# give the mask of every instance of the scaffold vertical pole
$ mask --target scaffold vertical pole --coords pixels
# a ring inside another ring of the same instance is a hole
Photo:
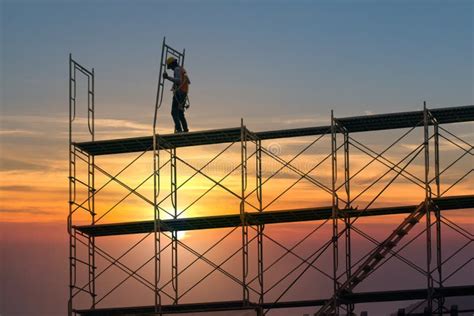
[[[173,215],[174,219],[178,219],[178,208],[177,175],[177,163],[176,148],[172,148],[170,152],[171,178],[171,197],[172,205],[174,213]],[[179,291],[178,290],[178,231],[174,230],[171,232],[172,236],[172,285],[174,292],[174,304],[178,304]]]
[[[264,304],[264,265],[263,238],[264,224],[259,224],[257,227],[258,266],[258,270],[259,294],[259,304]],[[258,211],[261,212],[263,211],[262,181],[262,155],[261,140],[256,138],[256,186],[257,190],[256,190],[258,205]]]
[[[347,210],[351,208],[350,180],[350,158],[349,151],[350,147],[349,138],[349,133],[345,130],[341,132],[343,132],[344,138],[344,184],[346,195],[346,202],[345,209]],[[352,273],[352,263],[351,230],[351,221],[349,216],[344,216],[345,226],[345,260],[346,278],[349,279]],[[354,304],[347,304],[347,311],[349,315],[354,309]]]
[[[75,159],[74,148],[72,141],[72,124],[75,118],[75,73],[72,68],[73,66],[72,57],[69,53],[69,126],[69,200],[69,211],[68,220],[69,248],[69,288],[68,311],[69,316],[73,316],[73,306],[72,302],[73,296],[73,290],[75,283],[75,263],[74,258],[75,242],[72,230],[72,219],[73,205],[75,201],[75,184],[74,180],[75,174]]]
[[[73,299],[74,295],[73,291],[76,285],[77,279],[77,268],[76,264],[77,250],[77,237],[76,233],[77,233],[75,228],[71,228],[71,242],[70,247],[71,249],[70,266],[72,270],[70,284],[70,290],[69,311],[69,315],[75,315],[73,307]]]
[[[442,260],[442,236],[441,215],[441,211],[437,205],[434,210],[435,211],[436,227],[436,253],[437,267],[439,286],[441,288],[443,287]],[[434,123],[434,146],[435,170],[436,198],[441,198],[440,187],[440,166],[439,143],[439,128],[438,121],[433,117]],[[440,296],[437,300],[438,306],[438,312],[443,312],[444,308],[444,297]]]
[[[425,203],[426,229],[426,259],[427,281],[427,308],[430,313],[432,312],[433,294],[433,282],[431,269],[432,251],[432,243],[431,220],[431,190],[429,181],[430,165],[429,138],[429,113],[426,106],[426,102],[424,102],[423,108],[424,130],[424,145],[425,185]]]
[[[337,137],[336,124],[333,110],[331,110],[331,145],[332,181],[332,235],[333,257],[333,289],[334,293],[333,298],[333,309],[337,315],[339,311],[338,302],[338,286],[337,282],[338,260],[338,201],[336,188],[337,176]]]
[[[92,155],[88,155],[88,207],[91,218],[91,224],[94,225],[96,212],[95,211],[95,157]],[[88,252],[89,286],[89,291],[92,298],[92,308],[95,308],[96,303],[95,282],[95,272],[96,268],[95,263],[95,236],[88,236]],[[88,76],[88,97],[87,101],[88,105],[88,128],[93,142],[95,139],[95,93],[94,89],[95,85],[94,78],[94,70],[92,67],[91,75]]]
[[[247,186],[247,135],[246,128],[243,122],[243,119],[241,119],[241,191],[240,212],[240,216],[242,228],[242,274],[243,294],[243,298],[244,304],[247,304],[249,300],[249,292],[247,284],[248,270],[249,268],[248,263],[248,228],[247,221],[245,213],[245,194]]]
[[[153,139],[153,150],[154,172],[154,229],[153,233],[154,239],[154,279],[155,313],[161,314],[161,296],[159,290],[159,285],[161,274],[161,260],[160,256],[161,252],[161,232],[160,234],[161,226],[159,206],[160,182],[160,161],[159,144],[159,140],[156,134],[154,132]]]

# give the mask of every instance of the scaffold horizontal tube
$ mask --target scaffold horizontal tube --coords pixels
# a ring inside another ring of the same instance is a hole
[[[299,222],[321,220],[331,218],[332,210],[330,206],[322,207],[274,211],[256,212],[250,212],[246,213],[248,225],[276,224],[280,223]],[[183,231],[207,229],[235,227],[241,225],[241,221],[240,214],[237,214],[188,218],[169,219],[161,220],[161,226],[160,231],[164,232],[175,231]],[[154,220],[142,221],[118,223],[75,226],[78,231],[91,236],[107,236],[146,233],[153,232],[154,228]],[[340,215],[347,217],[379,216],[411,213],[418,205],[402,206],[373,208],[362,211],[355,209],[341,210]],[[434,204],[442,211],[474,208],[474,195],[465,195],[440,198],[433,200]]]

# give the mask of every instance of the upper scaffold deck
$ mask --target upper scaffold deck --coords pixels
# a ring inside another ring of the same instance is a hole
[[[349,133],[357,132],[373,131],[404,128],[408,128],[416,126],[423,125],[423,111],[406,112],[339,118],[335,121]],[[241,140],[241,127],[224,129],[202,131],[179,134],[171,134],[159,135],[158,139],[159,143],[160,149],[165,149],[183,147],[236,142]],[[92,155],[103,155],[124,153],[141,152],[153,149],[153,137],[151,136],[121,139],[105,140],[87,142],[75,143],[75,146]],[[439,124],[456,123],[474,121],[474,104],[465,106],[431,109],[429,111]],[[329,134],[331,130],[330,126],[321,126],[317,127],[312,127],[269,131],[250,133],[261,140]]]
[[[272,224],[309,221],[330,219],[332,215],[332,207],[326,207],[272,211],[246,213],[246,218],[249,225]],[[160,231],[164,232],[175,231],[182,231],[236,227],[241,224],[241,219],[239,214],[212,216],[189,218],[168,219],[160,221]],[[154,220],[147,221],[141,221],[120,223],[88,225],[75,227],[78,231],[91,236],[107,236],[146,233],[154,232]],[[355,210],[343,210],[340,216],[357,217],[389,215],[411,213],[418,205],[410,205],[408,206],[387,207],[373,208],[365,211]],[[434,199],[435,206],[444,211],[450,210],[474,208],[474,195],[463,195]]]

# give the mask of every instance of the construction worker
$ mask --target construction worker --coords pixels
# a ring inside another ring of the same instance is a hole
[[[173,77],[169,76],[165,70],[163,78],[172,81],[173,85],[172,89],[173,93],[172,109],[171,113],[175,126],[175,133],[188,132],[188,127],[186,119],[184,113],[185,108],[190,107],[186,105],[187,98],[190,81],[184,68],[184,67],[179,66],[177,59],[173,57],[168,57],[166,61],[167,69],[170,69],[174,71]]]

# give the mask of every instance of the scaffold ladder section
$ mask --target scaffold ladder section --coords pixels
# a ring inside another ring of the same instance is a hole
[[[95,115],[94,69],[90,70],[87,69],[74,60],[70,53],[69,58],[69,174],[68,178],[69,182],[69,212],[67,221],[69,238],[69,289],[68,314],[72,315],[74,310],[73,301],[74,297],[81,293],[87,293],[91,299],[91,307],[95,309],[96,303],[96,291],[95,286],[96,274],[95,253],[96,249],[94,236],[86,236],[87,240],[87,260],[78,258],[76,229],[73,225],[73,218],[76,213],[84,212],[90,217],[91,225],[95,225],[95,156],[80,149],[74,145],[73,132],[74,123],[81,118],[77,117],[76,106],[78,98],[77,87],[78,77],[82,75],[87,80],[87,94],[86,98],[87,108],[87,131],[91,141],[95,141],[94,115]],[[88,284],[87,288],[81,287],[77,285],[78,265],[86,265],[88,276]],[[87,163],[87,179],[80,179],[78,170],[80,161]],[[87,192],[87,197],[85,201],[78,203],[78,192],[81,188]]]
[[[408,233],[420,220],[424,216],[426,209],[426,202],[423,202],[387,237],[379,246],[375,248],[364,262],[351,275],[338,289],[333,298],[326,303],[318,312],[316,315],[334,315],[335,311],[334,301],[340,296],[344,294],[351,293],[354,288],[370,275],[372,271],[374,271],[376,267],[385,257]]]
[[[157,131],[158,115],[158,111],[162,103],[164,94],[165,82],[163,75],[166,71],[167,66],[166,61],[169,57],[174,57],[180,66],[184,66],[185,50],[180,52],[166,44],[166,37],[163,38],[159,70],[157,90],[155,105],[153,125],[153,157],[154,205],[154,270],[155,278],[154,282],[155,300],[155,312],[161,314],[161,306],[162,306],[160,289],[161,269],[161,251],[160,214],[160,201],[159,197],[160,193],[160,145],[159,136]],[[172,252],[172,269],[173,281],[172,285],[175,294],[174,303],[178,304],[178,242],[177,231],[173,231],[171,236]],[[171,182],[172,186],[171,199],[174,212],[173,217],[175,220],[178,216],[177,202],[178,200],[176,182],[177,182],[176,171],[176,149],[172,148],[170,153],[172,181]]]

